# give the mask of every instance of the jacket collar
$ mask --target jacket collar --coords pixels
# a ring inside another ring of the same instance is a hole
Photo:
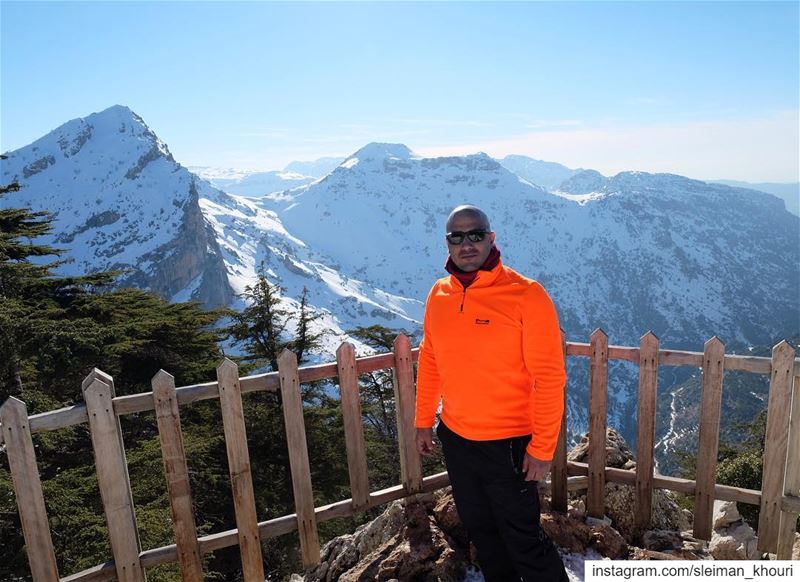
[[[450,274],[450,280],[453,285],[460,288],[465,289],[469,287],[485,287],[492,284],[503,270],[503,266],[498,248],[493,246],[488,257],[484,263],[477,271],[469,272],[463,271],[456,266],[452,259],[448,257],[445,267]]]

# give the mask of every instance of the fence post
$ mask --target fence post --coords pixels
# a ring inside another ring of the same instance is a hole
[[[397,425],[400,454],[402,483],[408,493],[416,493],[421,491],[422,485],[422,473],[420,456],[416,449],[416,430],[414,426],[415,408],[415,390],[410,339],[405,334],[400,334],[395,338],[393,346],[395,361],[393,372]]]
[[[556,511],[567,512],[567,500],[568,496],[567,483],[567,405],[566,383],[564,389],[564,410],[562,416],[561,426],[556,446],[551,472],[551,508]],[[566,352],[566,335],[563,329],[560,331],[565,370],[567,357]]]
[[[758,529],[758,549],[763,552],[775,552],[777,548],[780,508],[786,464],[788,429],[795,350],[785,339],[774,347],[772,353],[772,366],[768,406],[762,479],[762,496]]]
[[[226,358],[217,368],[218,387],[235,513],[243,572],[244,582],[264,582],[263,560],[258,529],[250,462],[237,364]]]
[[[636,506],[635,525],[641,531],[649,528],[651,522],[653,487],[656,398],[658,375],[659,341],[654,332],[650,331],[640,339],[639,384],[637,419],[638,430],[637,435],[637,460],[635,485],[636,493]]]
[[[99,487],[106,517],[117,576],[119,581],[144,581],[146,577],[138,555],[141,550],[120,423],[113,410],[113,379],[108,375],[96,369],[87,376],[82,385],[84,398],[86,403]]]
[[[721,402],[724,372],[724,343],[715,336],[705,342],[702,375],[702,395],[700,416],[699,441],[697,456],[698,461],[696,479],[693,537],[707,540],[711,539],[719,437]]]
[[[607,411],[608,359],[608,336],[602,329],[598,328],[591,335],[590,385],[589,406],[589,452],[588,456],[589,484],[587,495],[587,514],[596,518],[602,518],[605,514],[605,482]]]
[[[161,447],[164,468],[176,541],[176,545],[182,581],[202,581],[203,575],[191,494],[187,464],[182,437],[179,408],[176,393],[174,377],[161,369],[152,379],[153,399]]]
[[[303,564],[306,568],[320,563],[320,547],[318,537],[305,427],[304,422],[297,361],[296,355],[290,349],[284,349],[278,359],[279,373],[288,450]]]
[[[351,343],[343,342],[338,348],[336,353],[345,435],[347,458],[353,508],[356,512],[363,509],[369,504],[369,486],[359,387],[354,347]]]
[[[27,554],[32,576],[34,582],[48,582],[60,579],[57,567],[36,458],[29,425],[26,404],[20,400],[10,396],[0,408],[0,419],[8,460],[24,537]]]
[[[789,422],[789,427],[783,495],[800,498],[800,376],[795,376]],[[778,530],[777,551],[777,560],[791,560],[796,527],[799,514],[794,512],[786,511],[781,511]]]

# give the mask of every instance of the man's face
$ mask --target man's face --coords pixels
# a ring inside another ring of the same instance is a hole
[[[495,232],[489,232],[481,242],[471,242],[468,237],[464,237],[463,241],[458,245],[447,242],[449,254],[456,266],[467,273],[478,270],[486,260],[490,252],[495,239]],[[452,218],[448,226],[448,232],[466,232],[486,229],[479,218],[470,213],[459,213]]]

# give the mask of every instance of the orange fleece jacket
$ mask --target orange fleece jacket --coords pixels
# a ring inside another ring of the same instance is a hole
[[[521,275],[501,262],[491,271],[479,271],[473,283],[467,289],[452,275],[438,280],[429,293],[425,311],[423,337],[420,347],[418,372],[415,427],[432,428],[440,400],[442,404],[441,418],[450,429],[469,440],[491,440],[533,434],[526,452],[540,460],[552,460],[563,414],[566,377],[558,317],[551,298],[539,283]]]

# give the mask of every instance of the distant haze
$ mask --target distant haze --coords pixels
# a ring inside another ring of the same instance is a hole
[[[286,166],[283,171],[273,170],[261,172],[253,170],[243,170],[190,166],[190,170],[226,192],[245,196],[256,197],[306,184],[324,176],[334,170],[346,158],[342,157],[325,157],[317,160],[305,161],[293,161]],[[586,186],[586,193],[592,192],[593,185],[586,182],[588,173],[595,173],[595,182],[602,183],[604,176],[595,170],[572,169],[557,162],[539,160],[527,156],[514,154],[498,160],[504,167],[528,181],[549,191],[559,190],[564,183],[577,174],[583,173],[580,179]],[[707,181],[771,194],[781,199],[787,210],[796,216],[800,216],[800,182],[788,183],[753,183],[742,181],[720,179]]]

